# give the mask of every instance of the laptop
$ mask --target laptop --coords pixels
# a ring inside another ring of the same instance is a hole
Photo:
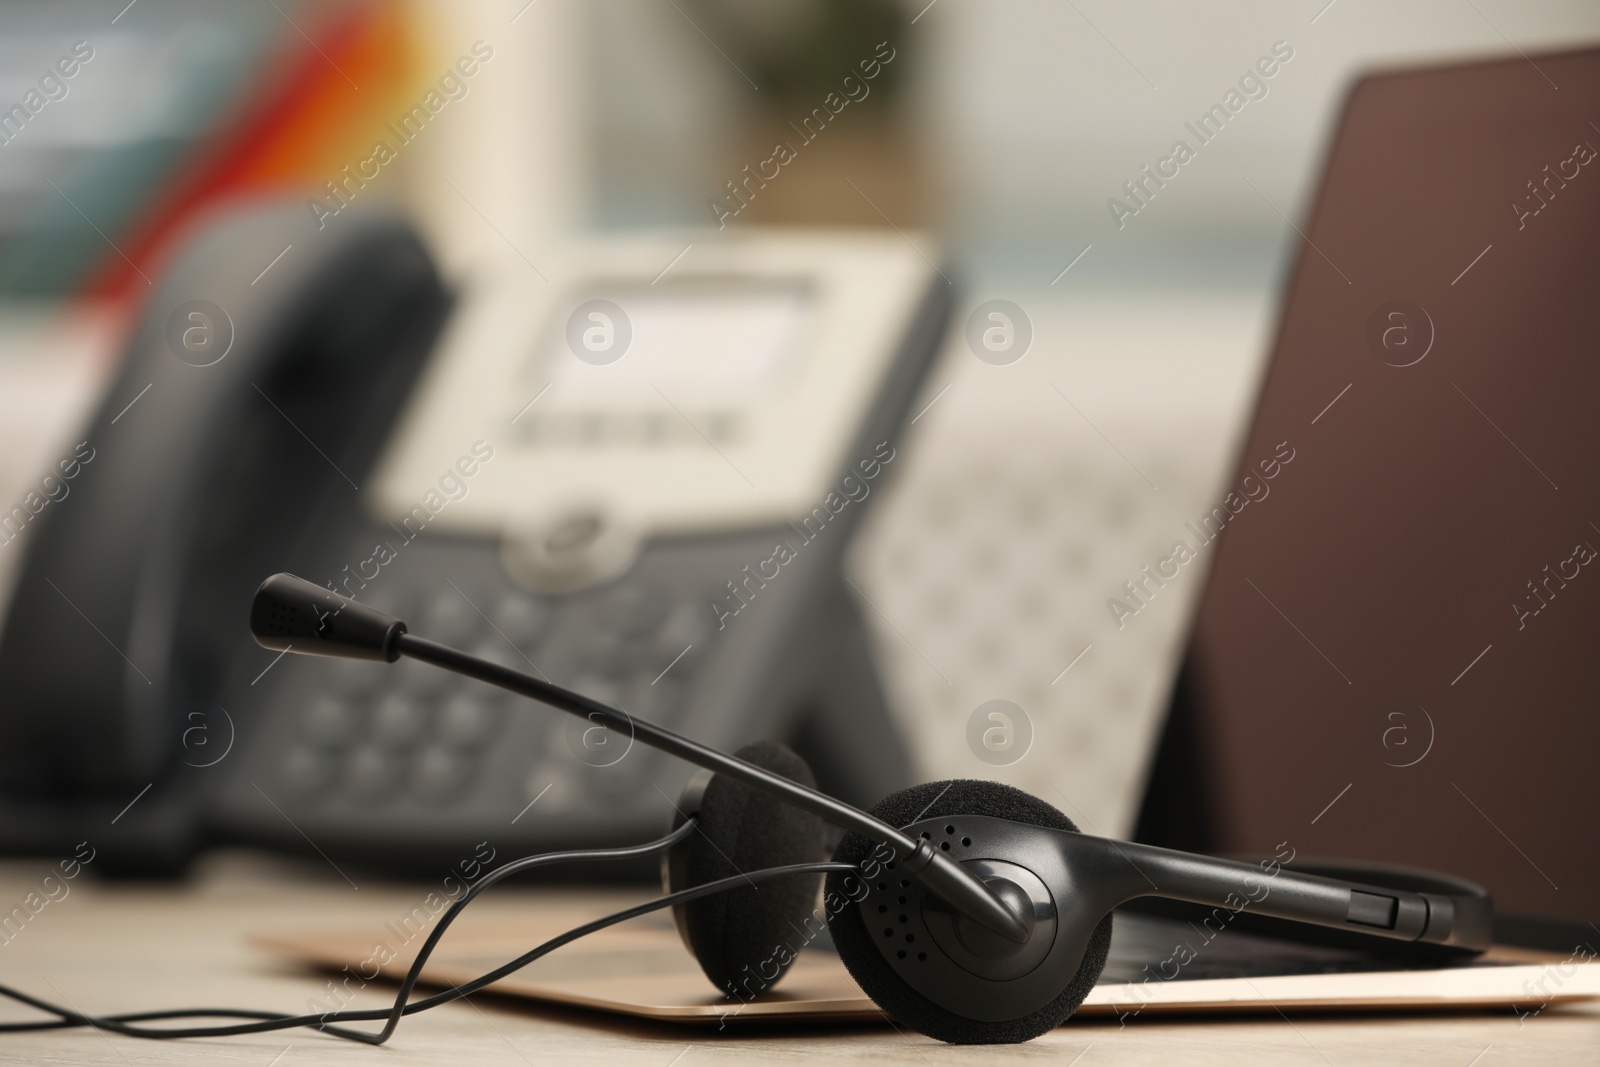
[[[1210,567],[1135,834],[1140,841],[1197,851],[1270,853],[1286,840],[1303,856],[1332,856],[1435,868],[1487,885],[1502,913],[1497,938],[1559,950],[1600,936],[1600,853],[1591,842],[1600,822],[1595,766],[1600,741],[1600,429],[1595,403],[1600,383],[1600,49],[1370,74],[1350,90],[1288,285],[1268,373],[1232,479],[1189,539]]]

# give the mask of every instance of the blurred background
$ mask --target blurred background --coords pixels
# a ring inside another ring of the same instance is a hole
[[[960,284],[952,331],[918,401],[895,479],[849,558],[894,708],[926,776],[995,776],[1036,792],[1104,834],[1128,833],[1199,578],[1176,582],[1120,629],[1105,603],[1220,493],[1271,336],[1276,287],[1301,246],[1292,225],[1312,196],[1325,140],[1353,78],[1371,67],[1588,44],[1600,37],[1600,7],[1582,2],[1300,0],[1219,4],[936,0],[421,0],[387,3],[292,0],[59,0],[0,3],[0,109],[23,101],[61,54],[78,55],[79,71],[25,121],[0,115],[0,500],[17,499],[62,450],[99,397],[133,314],[184,228],[226,199],[268,192],[311,197],[477,40],[494,50],[465,95],[361,192],[413,216],[451,277],[510,249],[532,264],[564,234],[700,228],[699,242],[748,226],[892,228]],[[1283,59],[1266,88],[1134,215],[1119,222],[1107,202],[1155,161],[1263,55]],[[772,153],[863,57],[883,58],[882,74],[736,215],[725,184]],[[977,304],[996,298],[1016,303],[1034,329],[1026,358],[1001,367],[974,358],[961,329]],[[985,766],[967,745],[968,716],[995,699],[1014,702],[1031,723],[1031,747],[1008,767]],[[0,551],[0,591],[11,581],[19,553]]]

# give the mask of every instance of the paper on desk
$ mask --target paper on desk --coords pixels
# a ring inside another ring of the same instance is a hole
[[[747,1003],[715,992],[669,927],[607,929],[555,952],[488,987],[496,993],[644,1018],[685,1023],[877,1019],[882,1013],[861,991],[835,956],[822,952],[803,952],[778,988]],[[1600,963],[1575,963],[1554,958],[1546,963],[1485,965],[1445,969],[1101,984],[1091,991],[1078,1015],[1135,1017],[1173,1013],[1500,1009],[1525,1014],[1564,1002],[1600,998]],[[422,973],[425,985],[446,986],[475,978],[552,935],[549,926],[515,928],[502,924],[489,929],[453,929]],[[372,937],[343,931],[320,935],[264,936],[253,939],[259,947],[302,963],[369,976],[403,977],[415,953],[408,950],[381,964],[374,959]]]

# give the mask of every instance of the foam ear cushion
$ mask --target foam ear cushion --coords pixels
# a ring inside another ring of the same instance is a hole
[[[693,901],[675,909],[680,931],[705,974],[719,990],[745,1000],[776,985],[805,943],[823,930],[817,907],[821,875],[799,875],[766,881]],[[767,867],[820,861],[826,852],[823,820],[721,775],[714,775],[706,786],[698,811],[698,831],[677,846],[682,852],[673,858],[669,889],[676,890]],[[759,741],[736,751],[737,757],[810,787],[816,783],[806,761],[784,745]]]
[[[1094,928],[1078,971],[1056,999],[1029,1015],[1002,1022],[970,1020],[948,1007],[938,1006],[905,983],[880,953],[856,906],[847,906],[830,916],[830,931],[842,961],[866,994],[894,1019],[936,1039],[959,1044],[1015,1043],[1029,1040],[1063,1023],[1081,1004],[1104,970],[1110,949],[1112,920],[1109,915]],[[1008,785],[986,781],[952,780],[917,786],[888,796],[871,811],[892,826],[903,827],[921,819],[951,815],[979,815],[1076,832],[1073,822],[1052,806]],[[858,863],[870,856],[875,843],[853,832],[846,835],[833,855],[835,861]],[[853,875],[830,872],[828,893],[849,896],[844,881]]]

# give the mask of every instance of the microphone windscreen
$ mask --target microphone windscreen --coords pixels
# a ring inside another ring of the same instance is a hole
[[[687,946],[718,991],[742,1003],[775,985],[805,945],[824,933],[826,924],[816,908],[821,875],[799,874],[738,888],[675,907],[674,916]],[[820,817],[722,775],[712,775],[699,801],[697,831],[676,846],[666,865],[669,892],[762,868],[820,861],[825,855],[825,827]],[[812,788],[815,777],[803,759],[786,746],[773,742],[757,742],[736,751],[736,757]]]
[[[250,629],[257,643],[268,649],[314,655],[393,662],[399,657],[395,639],[407,630],[404,623],[299,577],[283,572],[268,577],[257,589],[251,604]]]
[[[861,988],[893,1018],[935,1039],[962,1044],[1014,1043],[1030,1040],[1064,1022],[1083,1001],[1103,973],[1109,953],[1113,918],[1108,914],[1094,929],[1077,972],[1057,997],[1042,1008],[1009,1021],[972,1020],[961,1014],[960,1005],[938,1005],[907,984],[884,958],[863,919],[860,908],[852,904],[830,914],[829,926],[840,958]],[[990,781],[954,780],[919,785],[891,795],[872,808],[872,814],[898,829],[924,819],[964,815],[986,816],[1076,833],[1076,824],[1054,807],[1014,787]],[[847,833],[831,857],[836,861],[859,864],[872,853],[875,843],[854,832]],[[848,898],[850,874],[835,872],[828,874],[828,893]]]

